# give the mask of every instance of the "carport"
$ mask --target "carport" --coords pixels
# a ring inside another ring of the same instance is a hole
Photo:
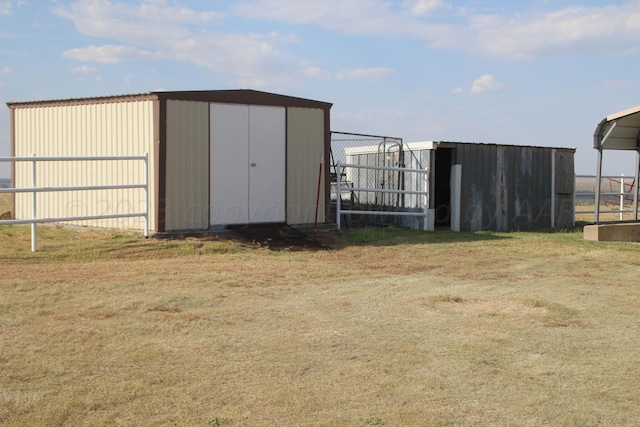
[[[640,241],[640,224],[638,220],[638,207],[639,195],[638,186],[640,174],[640,105],[632,108],[606,116],[597,126],[594,135],[594,148],[598,150],[597,159],[597,174],[595,194],[595,215],[594,219],[595,225],[586,227],[584,231],[585,239],[594,240],[611,240]],[[627,223],[603,224],[600,220],[600,208],[602,169],[604,154],[605,150],[623,150],[636,152],[636,158],[633,213],[633,220]]]

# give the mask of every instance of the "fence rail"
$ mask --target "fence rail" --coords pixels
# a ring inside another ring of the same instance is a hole
[[[429,191],[421,191],[398,189],[368,187],[364,188],[358,187],[353,187],[339,178],[336,183],[337,187],[336,191],[337,195],[336,200],[336,224],[339,231],[341,228],[341,218],[343,214],[370,215],[407,216],[424,217],[424,224],[423,228],[427,228],[429,215],[428,204]],[[356,192],[367,192],[389,194],[420,196],[424,196],[423,212],[413,212],[406,210],[401,211],[381,210],[366,210],[344,209],[342,205],[343,199],[343,192],[347,191],[350,195]],[[374,170],[390,172],[409,173],[415,173],[424,177],[424,188],[428,190],[428,169],[413,169],[393,167],[389,167],[366,165],[341,163],[339,160],[336,164],[336,172],[338,177],[342,177],[348,175],[343,171],[348,168]]]
[[[31,252],[37,252],[37,235],[36,224],[90,220],[144,217],[144,236],[149,237],[149,157],[147,152],[143,156],[98,156],[76,157],[63,156],[59,157],[44,156],[39,157],[34,154],[30,157],[0,157],[0,162],[31,162],[31,187],[15,188],[0,188],[0,194],[5,193],[13,194],[22,193],[31,193],[31,219],[0,220],[0,225],[8,225],[31,224]],[[122,189],[145,189],[144,212],[131,212],[115,214],[109,214],[77,216],[38,218],[36,194],[46,192],[80,191],[97,190],[118,190]],[[47,187],[37,187],[37,162],[44,162],[102,161],[121,161],[124,160],[144,161],[144,182],[132,184],[104,185],[82,186]]]
[[[603,222],[599,218],[595,218],[597,206],[599,214],[619,214],[619,221],[625,220],[625,214],[632,214],[632,219],[638,221],[638,210],[637,185],[635,178],[627,177],[623,174],[619,176],[611,175],[601,177],[601,187],[603,187],[602,181],[608,182],[609,191],[601,191],[600,196],[600,200],[595,201],[596,195],[596,184],[597,176],[593,175],[575,175],[575,190],[574,195],[575,211],[575,215],[594,214],[594,222]],[[594,209],[585,209],[580,207],[581,202],[589,203],[594,205]],[[585,184],[585,182],[593,181],[593,184]],[[601,209],[602,204],[608,209]]]

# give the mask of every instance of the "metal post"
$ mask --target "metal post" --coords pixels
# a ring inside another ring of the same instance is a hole
[[[429,225],[430,227],[429,221],[430,217],[429,212],[429,167],[424,168],[425,172],[423,175],[423,191],[425,191],[424,200],[424,215],[425,213],[424,219],[423,230],[429,230]]]
[[[635,182],[634,203],[634,220],[638,222],[638,210],[639,196],[640,190],[639,192],[640,166],[640,147],[637,151],[636,164],[635,175],[635,179],[634,184]]]
[[[32,161],[31,171],[32,189],[33,189],[32,196],[32,220],[37,220],[36,198],[37,194],[36,189],[36,160]],[[31,225],[31,252],[37,252],[37,231],[36,224],[34,221]],[[36,157],[36,153],[32,153],[32,157]]]
[[[336,221],[337,229],[340,230],[341,228],[341,171],[341,164],[339,159],[336,164],[337,184],[336,189],[337,187],[336,214]]]
[[[620,195],[620,212],[619,217],[620,221],[623,221],[624,217],[624,195],[625,191],[624,182],[624,173],[621,174]]]
[[[594,223],[597,224],[599,223],[599,215],[600,207],[599,209],[600,201],[601,186],[602,166],[602,148],[601,145],[598,149],[597,162],[597,172],[596,181],[595,198],[594,219]]]
[[[149,163],[148,165],[149,156],[148,152],[144,154],[144,174],[145,196],[145,210],[144,223],[145,221],[144,228],[144,237],[147,238],[149,237],[149,177]]]

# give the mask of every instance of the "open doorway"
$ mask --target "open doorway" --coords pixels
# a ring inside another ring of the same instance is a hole
[[[451,223],[451,197],[450,178],[452,165],[455,164],[455,148],[438,147],[435,151],[435,192],[434,196],[435,222],[435,227],[450,227]]]

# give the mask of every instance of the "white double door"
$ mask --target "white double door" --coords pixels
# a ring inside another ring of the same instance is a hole
[[[286,109],[281,107],[211,103],[210,111],[210,225],[221,225],[279,222],[285,222],[285,181]]]

